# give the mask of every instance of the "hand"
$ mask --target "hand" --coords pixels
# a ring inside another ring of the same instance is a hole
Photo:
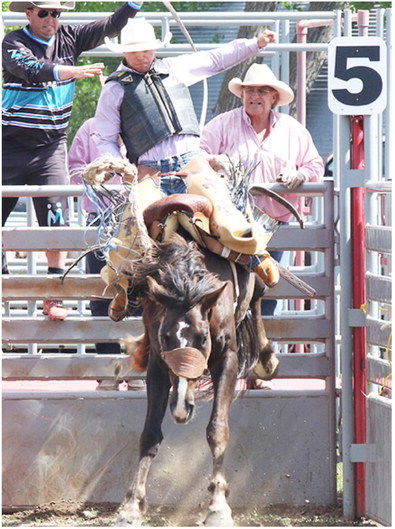
[[[208,161],[213,170],[217,172],[222,174],[229,175],[232,167],[234,165],[234,161],[228,155],[224,154],[218,155],[212,155],[208,156]]]
[[[267,45],[271,43],[276,42],[277,38],[277,34],[274,32],[270,30],[266,29],[258,35],[258,44],[259,48],[263,48],[267,46]]]
[[[289,189],[293,190],[300,186],[300,185],[306,181],[306,177],[303,173],[299,172],[295,169],[285,169],[279,175],[276,180],[281,183]]]
[[[89,64],[75,67],[74,78],[78,79],[89,78],[100,75],[105,67],[106,66],[102,63],[96,63],[92,64]]]
[[[90,78],[101,74],[105,66],[103,63],[96,63],[79,66],[72,66],[60,65],[58,68],[58,72],[60,80]]]
[[[128,167],[128,172],[123,174],[122,180],[125,182],[135,183],[137,178],[138,173],[137,166],[134,164],[129,164]]]

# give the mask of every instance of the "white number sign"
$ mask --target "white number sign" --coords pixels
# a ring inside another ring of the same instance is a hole
[[[330,42],[328,49],[328,104],[331,111],[336,114],[347,115],[363,115],[379,113],[385,109],[386,103],[386,44],[380,37],[337,37]]]

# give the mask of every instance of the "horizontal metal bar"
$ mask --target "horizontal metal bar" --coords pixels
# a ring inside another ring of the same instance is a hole
[[[386,360],[368,355],[367,358],[367,377],[368,381],[377,383],[382,384],[384,380],[392,373],[392,367],[390,363]]]
[[[375,193],[390,193],[392,192],[393,182],[391,181],[376,181],[370,180],[366,182],[365,187],[368,192]]]
[[[68,275],[62,283],[59,277],[41,275],[18,275],[2,276],[2,297],[3,301],[16,300],[28,300],[53,299],[86,300],[100,297],[104,299],[113,297],[111,289],[105,290],[105,284],[99,275],[74,276],[76,275]],[[284,299],[304,299],[306,295],[280,277],[279,283],[274,287],[265,291],[271,299],[275,298]],[[316,290],[316,298],[322,298],[332,295],[328,277],[323,274],[300,274],[299,277]]]
[[[61,299],[86,300],[99,297],[104,298],[113,298],[112,293],[110,288],[104,292],[106,285],[99,275],[75,276],[67,276],[62,283],[59,276],[15,275],[8,276],[2,276],[2,296],[3,300],[37,300],[45,298],[48,299]]]
[[[68,344],[100,342],[118,342],[124,339],[129,335],[140,335],[143,331],[143,326],[140,318],[130,318],[119,322],[98,318],[78,318],[70,316],[63,322],[51,321],[43,317],[21,317],[15,318],[3,317],[2,340],[4,344],[26,344],[30,343],[45,344]],[[301,341],[309,343],[314,342],[324,342],[331,334],[331,323],[322,316],[314,317],[307,317],[282,318],[264,317],[265,326],[268,337],[274,340]]]
[[[179,12],[179,16],[185,24],[199,24],[204,25],[212,20],[223,25],[233,21],[239,25],[244,25],[247,23],[251,25],[259,24],[277,20],[299,20],[310,19],[314,20],[321,19],[325,21],[335,19],[336,15],[334,11],[305,11],[301,12],[289,11],[280,12],[264,11],[259,12],[231,11],[207,11],[203,12]],[[105,18],[113,14],[112,12],[75,12],[73,13],[62,13],[61,21],[65,24],[70,24],[87,23]],[[136,17],[142,16],[147,19],[154,25],[158,25],[167,18],[170,24],[177,24],[172,18],[172,14],[166,11],[162,12],[153,12],[145,11]],[[3,12],[2,17],[5,25],[26,25],[26,17],[23,13],[7,12]],[[203,15],[207,14],[207,18]]]
[[[131,318],[118,322],[113,322],[109,319],[99,318],[75,318],[71,316],[64,321],[51,321],[43,317],[29,318],[2,318],[2,342],[5,344],[26,344],[33,343],[42,344],[46,343],[51,344],[74,344],[98,342],[118,343],[129,335],[140,335],[143,331],[143,325],[140,318]]]
[[[104,402],[109,400],[140,399],[146,400],[147,396],[145,391],[76,391],[70,392],[54,391],[4,391],[2,395],[3,402],[12,401],[33,401],[36,403],[40,401],[58,401],[65,400],[70,402],[77,399],[86,401],[93,400],[97,400]],[[255,399],[268,398],[274,399],[283,398],[290,398],[293,400],[297,398],[305,399],[301,403],[302,406],[307,398],[328,398],[328,392],[325,390],[281,390],[273,389],[269,391],[265,390],[257,390],[247,390],[243,395],[243,400],[251,398]]]
[[[263,318],[267,335],[272,340],[289,340],[289,344],[293,341],[301,341],[309,343],[314,342],[322,342],[331,337],[332,327],[330,322],[322,316],[312,317],[310,316],[305,318],[300,316],[291,318],[274,317],[268,316]]]
[[[93,354],[77,355],[64,355],[60,354],[46,355],[8,355],[2,359],[2,380],[72,380],[79,379],[92,380],[108,378],[116,378],[120,380],[145,376],[145,373],[136,373],[131,368],[129,355],[97,355]],[[314,354],[281,354],[277,378],[319,378],[331,375],[331,361],[324,353]]]
[[[90,246],[96,245],[97,228],[75,227],[19,227],[17,228],[6,228],[2,230],[3,235],[2,240],[2,244],[3,250],[10,251],[24,250],[31,251],[58,250],[65,250],[69,251],[73,250],[82,251],[86,250]]]
[[[3,228],[2,247],[4,251],[14,251],[23,250],[30,251],[63,250],[71,251],[73,250],[82,251],[95,244],[96,240],[97,229],[84,227],[18,227],[16,228]],[[303,230],[295,226],[288,226],[279,228],[270,241],[269,250],[279,249],[290,250],[322,251],[331,246],[333,239],[332,231],[322,226],[313,226]]]
[[[375,319],[367,315],[366,321],[367,325],[366,335],[367,333],[367,342],[372,345],[377,345],[383,347],[387,347],[391,331],[391,323],[386,321],[382,320]]]
[[[372,274],[368,272],[366,275],[366,279],[367,299],[373,300],[385,303],[392,303],[392,278],[384,276],[377,276]]]
[[[366,228],[366,246],[367,250],[385,253],[392,253],[392,226],[377,226],[367,225]]]
[[[4,185],[1,189],[2,197],[27,197],[58,196],[80,196],[84,194],[85,188],[83,185],[31,185],[27,186],[21,185]],[[326,183],[307,183],[298,187],[293,193],[307,195],[322,195],[327,189]],[[280,184],[265,184],[265,187],[280,194],[289,193],[289,190],[284,186]],[[105,188],[111,190],[122,191],[126,187],[122,185],[105,184]],[[261,194],[258,192],[254,193],[252,188],[250,194]]]

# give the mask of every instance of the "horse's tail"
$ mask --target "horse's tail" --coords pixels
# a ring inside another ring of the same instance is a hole
[[[258,361],[259,357],[259,341],[256,326],[250,309],[248,310],[244,318],[240,323],[237,330],[238,364],[238,378],[245,378]]]

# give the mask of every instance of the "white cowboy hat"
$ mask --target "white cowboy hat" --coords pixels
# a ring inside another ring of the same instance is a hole
[[[69,10],[74,9],[75,5],[75,1],[71,1],[63,3],[61,1],[53,0],[45,0],[41,1],[34,1],[29,2],[23,1],[15,1],[11,2],[9,6],[9,10],[15,12],[23,12],[27,9],[35,7],[42,9],[46,9]]]
[[[268,86],[273,88],[278,92],[279,96],[275,106],[280,106],[288,104],[294,99],[294,94],[292,89],[285,83],[277,79],[277,78],[267,65],[254,63],[249,68],[246,73],[243,81],[238,78],[233,78],[228,85],[229,90],[240,99],[242,91],[242,87],[247,86]]]
[[[172,37],[172,33],[168,32],[163,42],[156,38],[154,28],[145,18],[138,18],[129,19],[125,27],[122,29],[120,37],[120,44],[113,43],[107,36],[105,39],[105,43],[112,51],[121,53],[128,52],[144,51],[149,50],[154,50],[167,45],[170,41]]]

